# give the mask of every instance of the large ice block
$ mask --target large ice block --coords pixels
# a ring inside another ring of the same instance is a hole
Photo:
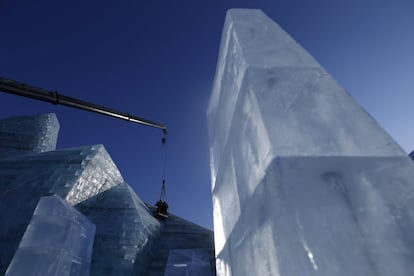
[[[261,11],[234,9],[227,13],[212,94],[207,112],[210,138],[210,158],[214,216],[215,245],[218,275],[408,275],[413,271],[414,243],[414,206],[413,163],[401,148],[301,46]]]
[[[240,153],[243,158],[255,160],[254,166],[261,166],[269,163],[272,156],[311,155],[386,156],[407,154],[392,139],[308,53],[274,22],[259,10],[232,9],[227,13],[221,43],[219,56],[213,88],[207,113],[210,133],[211,167],[213,180],[217,175],[222,157],[230,153],[227,145],[236,144],[241,146]]]
[[[283,157],[274,159],[267,169],[266,175],[258,185],[251,197],[243,202],[241,209],[233,228],[226,238],[217,255],[217,275],[411,275],[414,270],[414,183],[414,168],[411,159],[404,157]],[[225,195],[217,193],[214,197],[215,203],[215,224],[226,224],[232,215],[220,204],[227,201]]]
[[[44,114],[36,116],[26,116],[12,117],[0,120],[0,158],[13,155],[32,153],[36,153],[55,150],[59,128],[59,124],[55,114],[52,113],[48,114]]]
[[[25,232],[17,250],[7,270],[5,275],[11,275],[15,276],[24,275],[54,275],[58,276],[80,275],[89,275],[90,264],[95,231],[95,225],[66,202],[57,196],[50,196],[46,197],[42,197],[37,205],[32,218]]]

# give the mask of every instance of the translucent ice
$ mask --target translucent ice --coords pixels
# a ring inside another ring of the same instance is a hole
[[[258,185],[251,197],[243,202],[240,214],[217,256],[219,275],[410,275],[414,268],[412,260],[414,253],[414,188],[412,184],[414,173],[412,161],[405,157],[284,157],[275,159],[268,167],[266,175]],[[223,224],[232,214],[221,209],[221,217],[214,218]],[[222,273],[228,269],[232,273]],[[215,195],[215,200],[222,201]]]
[[[38,204],[16,252],[6,272],[6,275],[63,275],[89,275],[90,264],[95,231],[95,225],[66,202],[57,196],[50,196],[41,198]]]
[[[150,275],[216,275],[215,271],[214,252],[214,240],[212,231],[169,213],[169,219],[163,221],[161,225],[161,231],[154,247],[151,251],[152,258],[149,269]]]
[[[166,268],[164,275],[167,276],[179,276],[183,275],[194,276],[208,276],[212,275],[210,271],[209,256],[208,252],[203,249],[176,249],[174,250],[170,250],[167,263]]]
[[[72,205],[91,197],[123,182],[122,176],[102,145],[96,145],[34,154],[18,155],[0,159],[0,222],[0,236],[8,238],[0,239],[0,274],[4,273],[31,218],[36,205],[41,197],[52,194],[56,194],[65,199]]]
[[[168,253],[177,249],[193,250],[198,249],[207,252],[209,275],[214,275],[215,267],[212,231],[203,228],[171,214],[168,220],[160,222],[153,217],[153,209],[141,201],[129,185],[125,183],[118,169],[102,145],[86,146],[76,148],[53,151],[54,145],[50,138],[56,137],[58,128],[57,121],[53,114],[33,117],[19,117],[0,121],[0,222],[0,275],[4,274],[9,265],[9,275],[88,275],[89,266],[91,275],[163,275],[167,264]],[[96,231],[91,258],[91,246],[87,223],[87,218],[96,225]],[[190,267],[196,268],[201,273],[204,267],[202,262],[191,261]],[[77,213],[68,205],[72,205],[88,218],[77,217]],[[58,197],[44,197],[53,194],[65,198],[65,203]]]
[[[271,158],[257,160],[257,156],[324,155],[372,156],[407,155],[391,138],[331,77],[314,59],[274,22],[258,10],[236,10],[228,11],[221,42],[218,64],[208,111],[211,151],[211,167],[214,185],[222,157],[229,155],[229,145],[236,144],[245,149],[239,154],[250,154],[245,158],[252,158],[259,162],[268,163]]]
[[[97,196],[80,203],[75,207],[91,220],[97,227],[91,267],[91,275],[132,275],[134,274],[141,275],[145,272],[149,265],[150,251],[155,240],[159,233],[160,223],[154,218],[146,205],[140,200],[132,189],[125,182],[101,193]]]
[[[55,149],[59,130],[59,124],[55,114],[51,113],[49,114],[44,114],[36,116],[27,116],[13,117],[0,120],[0,158],[12,155],[50,151]]]
[[[215,243],[218,275],[409,275],[413,271],[414,241],[414,193],[414,165],[403,150],[392,139],[309,54],[275,23],[258,10],[230,10],[227,14],[221,44],[215,80],[207,114],[209,125],[211,170],[214,216]]]
[[[204,228],[171,214],[167,220],[159,221],[153,217],[153,209],[144,204],[127,183],[122,183],[96,196],[74,206],[96,225],[96,232],[91,265],[91,275],[163,275],[168,265],[167,261],[169,254],[176,256],[172,252],[178,251],[186,254],[185,262],[188,266],[189,271],[195,271],[199,273],[189,275],[215,275],[213,239],[212,231]]]

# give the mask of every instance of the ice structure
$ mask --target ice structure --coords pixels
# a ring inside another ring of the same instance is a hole
[[[4,272],[13,255],[37,204],[41,197],[53,194],[57,194],[72,205],[95,195],[123,182],[121,175],[102,145],[97,145],[35,154],[19,155],[14,157],[0,158],[0,219],[3,223],[0,228],[0,235],[8,238],[0,240],[0,247],[4,249],[0,251],[0,273]]]
[[[214,218],[215,245],[218,275],[411,275],[414,270],[414,170],[412,162],[400,147],[301,46],[261,11],[234,9],[227,12],[222,38],[215,80],[207,114],[210,138],[210,152]]]
[[[72,275],[89,276],[89,270],[95,231],[95,225],[91,223],[88,219],[77,211],[70,205],[59,197],[55,195],[41,198],[35,210],[32,218],[20,242],[18,249],[13,258],[7,270],[5,275],[46,275],[67,276]]]
[[[216,275],[214,252],[214,239],[212,231],[209,230],[170,213],[168,219],[162,222],[159,236],[151,250],[151,258],[148,273],[149,276],[162,275],[168,276],[181,275],[198,275],[202,276],[206,275]],[[178,258],[177,254],[186,255]],[[187,265],[184,270],[184,265]]]
[[[213,240],[213,235],[211,231],[194,224],[171,214],[168,220],[159,221],[152,216],[153,210],[142,201],[125,182],[77,205],[76,208],[84,214],[97,226],[91,266],[91,275],[176,275],[167,272],[169,254],[175,250],[193,250],[206,252],[207,256],[204,262],[205,266],[201,268],[210,274],[195,274],[199,275],[215,275]]]
[[[153,207],[142,202],[122,177],[118,169],[102,145],[85,146],[71,149],[54,150],[56,142],[44,147],[26,147],[41,141],[55,141],[59,125],[54,114],[40,116],[11,118],[0,120],[1,129],[0,142],[0,214],[0,274],[4,275],[8,267],[8,275],[29,275],[26,270],[33,268],[35,275],[165,275],[169,253],[175,250],[193,250],[207,252],[210,275],[215,275],[213,232],[171,214],[167,221],[159,221],[152,216]],[[21,127],[35,124],[28,137],[22,135]],[[13,143],[3,137],[17,137]],[[94,238],[90,230],[96,227]]]
[[[36,116],[25,116],[13,117],[6,119],[0,120],[0,157],[4,157],[8,155],[15,155],[33,152],[38,153],[48,151],[55,150],[59,128],[59,124],[55,114],[50,113]]]
[[[169,253],[168,260],[165,272],[165,275],[174,276],[188,275],[189,276],[207,276],[211,275],[210,268],[209,259],[209,255],[206,250],[198,249],[179,249],[175,250],[171,250]]]
[[[129,186],[124,182],[111,189],[108,190],[77,205],[76,208],[88,217],[97,227],[95,241],[95,245],[93,251],[91,275],[142,275],[147,270],[150,257],[150,250],[160,231],[160,223],[151,214],[148,208],[137,196]]]

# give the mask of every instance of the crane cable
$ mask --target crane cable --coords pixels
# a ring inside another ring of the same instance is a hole
[[[166,143],[167,141],[167,131],[165,130],[163,130],[163,134],[164,134],[163,138],[161,139],[162,145],[164,149],[163,171],[162,184],[160,194],[160,201],[167,202],[167,197],[165,185],[166,183],[165,178],[166,180],[166,176],[167,158],[167,148],[168,148]]]

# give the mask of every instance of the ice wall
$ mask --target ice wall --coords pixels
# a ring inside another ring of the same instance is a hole
[[[208,109],[208,119],[210,134],[212,174],[215,178],[222,158],[228,154],[228,145],[237,142],[244,149],[240,154],[257,154],[267,157],[260,160],[268,163],[272,156],[311,155],[385,156],[392,155],[407,155],[391,138],[332,78],[310,55],[273,21],[258,10],[236,10],[230,10],[227,14],[221,42],[219,57],[212,93]],[[261,143],[248,143],[255,140]]]
[[[216,275],[215,271],[214,241],[213,232],[209,230],[170,213],[168,219],[161,221],[161,228],[160,234],[151,251],[151,259],[149,269],[150,275],[212,275]]]
[[[210,270],[209,255],[207,250],[201,249],[177,249],[173,250],[170,250],[166,267],[164,275],[169,276],[178,276],[182,275],[195,276],[211,276],[212,274]]]
[[[59,128],[59,124],[55,114],[52,113],[48,114],[44,114],[36,116],[26,116],[12,117],[0,120],[0,158],[5,156],[31,153],[35,153],[55,150]]]
[[[2,132],[0,142],[0,272],[3,276],[9,266],[8,275],[164,275],[169,252],[179,250],[203,250],[207,255],[202,262],[198,255],[187,260],[190,269],[206,275],[215,275],[213,232],[171,214],[168,220],[160,222],[153,217],[153,208],[142,202],[129,185],[125,183],[118,169],[102,145],[85,146],[71,149],[54,150],[54,145],[38,141],[51,141],[58,129],[58,124],[54,114],[40,116],[8,119],[1,120]],[[44,145],[35,149],[25,146],[38,144]],[[30,135],[20,135],[27,126]],[[91,234],[92,225],[96,224],[96,235]],[[86,216],[80,215],[72,206]],[[93,252],[91,257],[92,243],[93,240]],[[8,136],[5,132],[14,134]],[[16,143],[12,142],[15,137]]]
[[[79,211],[90,219],[96,226],[96,234],[91,266],[91,275],[145,275],[149,266],[149,262],[150,254],[154,240],[158,238],[159,234],[160,223],[155,219],[146,205],[142,202],[131,188],[125,182],[106,191],[75,206]]]
[[[95,145],[49,152],[12,156],[0,158],[0,221],[2,221],[0,228],[0,242],[0,273],[4,273],[32,216],[34,210],[40,198],[47,195],[56,194],[63,198],[72,205],[91,197],[123,182],[122,176],[102,145]]]
[[[90,264],[95,231],[95,226],[85,217],[58,196],[50,196],[41,198],[16,252],[7,270],[5,275],[60,275],[65,276],[74,275],[85,276],[89,275]]]
[[[215,275],[213,236],[212,231],[178,217],[170,213],[168,219],[159,221],[153,217],[153,208],[146,205],[125,182],[81,203],[74,207],[96,224],[96,232],[91,265],[91,275],[185,275],[185,271],[192,275]],[[187,266],[174,269],[177,263]]]
[[[218,275],[407,275],[413,270],[414,245],[413,224],[413,165],[404,152],[392,139],[308,53],[274,22],[259,10],[234,10],[227,12],[213,89],[207,113],[210,137],[210,152],[214,218],[215,246],[217,258]],[[360,164],[361,169],[352,164]]]

